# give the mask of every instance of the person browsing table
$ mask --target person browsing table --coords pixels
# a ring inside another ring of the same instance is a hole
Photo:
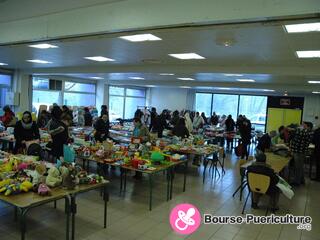
[[[32,121],[32,116],[30,112],[26,110],[23,114],[22,119],[16,123],[16,125],[14,129],[14,134],[16,141],[14,152],[15,154],[20,150],[25,147],[26,142],[34,140],[40,140],[39,128],[38,127],[36,123]]]

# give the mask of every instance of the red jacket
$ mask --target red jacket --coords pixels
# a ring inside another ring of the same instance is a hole
[[[11,122],[13,117],[15,117],[15,114],[11,111],[7,111],[9,112],[5,112],[4,116],[0,117],[0,119],[3,123],[6,128],[7,126],[10,122]]]

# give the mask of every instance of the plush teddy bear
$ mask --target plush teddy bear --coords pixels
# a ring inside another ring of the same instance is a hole
[[[46,184],[50,187],[54,187],[59,186],[62,182],[62,176],[61,178],[59,170],[55,167],[53,167],[48,170],[48,175],[46,179]]]

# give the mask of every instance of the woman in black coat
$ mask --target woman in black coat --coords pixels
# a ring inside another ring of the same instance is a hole
[[[188,138],[189,137],[189,133],[188,129],[187,129],[185,124],[185,120],[184,118],[180,118],[178,124],[173,128],[172,133],[174,135],[178,137],[184,138]]]
[[[17,153],[19,149],[25,147],[25,143],[28,141],[35,140],[40,140],[40,136],[38,127],[36,123],[32,121],[32,117],[31,112],[27,111],[23,113],[23,115],[22,120],[18,121],[14,129],[14,134],[16,141],[15,147],[14,149],[14,153]]]
[[[108,115],[104,114],[99,118],[95,124],[95,130],[94,137],[96,141],[102,142],[106,140],[109,136],[109,127],[110,129]]]

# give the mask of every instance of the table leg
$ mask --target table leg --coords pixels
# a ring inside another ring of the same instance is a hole
[[[207,170],[208,160],[207,162],[206,158],[204,158],[203,163],[204,166],[203,171],[203,184],[205,182],[206,168]]]
[[[120,168],[120,194],[121,194],[123,187],[123,177],[124,169]]]
[[[152,196],[153,184],[153,180],[152,176],[153,178],[152,174],[149,174],[149,192],[150,190],[149,195],[149,209],[151,212],[152,208]]]
[[[169,201],[169,200],[170,196],[169,198],[170,188],[170,183],[171,173],[169,168],[167,171],[167,201]]]
[[[57,203],[55,199],[54,204],[54,209],[58,208],[57,207]]]
[[[82,166],[83,164],[83,169],[85,169],[85,159],[82,158],[83,163]]]
[[[241,187],[240,190],[240,201],[242,201],[242,199],[243,187]],[[244,180],[244,176],[241,176],[241,186]]]
[[[184,175],[184,179],[183,188],[183,192],[187,191],[186,190],[186,184],[187,172],[188,166],[188,162],[187,160],[185,164]]]
[[[87,160],[87,166],[86,169],[88,173],[89,171],[89,166],[90,162],[91,161]]]
[[[174,172],[174,168],[175,167],[171,168],[170,172],[171,170],[170,188],[170,201],[172,198],[173,186]]]
[[[68,197],[65,197],[65,206],[66,222],[66,240],[69,240],[70,224],[70,202]]]
[[[14,220],[16,223],[18,216],[18,210],[16,206],[14,208]]]
[[[77,211],[76,198],[76,196],[75,195],[71,195],[71,239],[74,240],[75,238],[75,215]]]
[[[20,214],[20,226],[21,230],[20,228],[21,234],[21,240],[24,240],[25,239],[26,227],[26,215],[29,209],[27,208],[21,208],[19,209],[21,213]]]
[[[126,187],[127,177],[127,171],[128,170],[124,169],[124,193],[126,191]]]
[[[104,195],[103,193],[104,198],[103,196],[104,202],[104,228],[108,227],[107,226],[107,203],[109,200],[109,195],[108,191],[107,186],[104,186],[103,189]]]

